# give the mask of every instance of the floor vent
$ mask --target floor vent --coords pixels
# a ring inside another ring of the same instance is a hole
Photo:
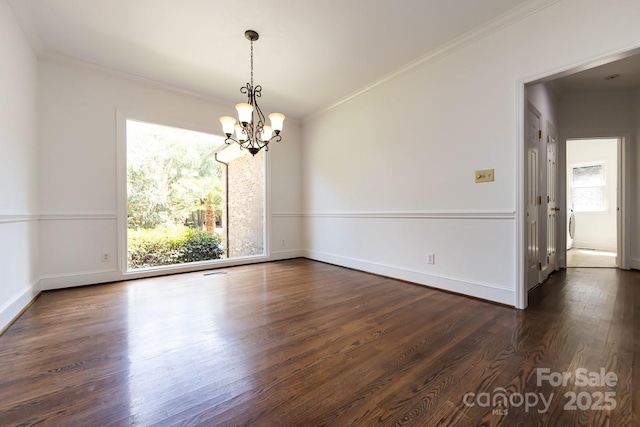
[[[227,274],[227,272],[225,271],[215,271],[217,272],[211,272],[205,273],[202,275],[206,276],[215,275]]]

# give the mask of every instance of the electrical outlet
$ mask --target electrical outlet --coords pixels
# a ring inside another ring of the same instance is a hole
[[[427,263],[432,265],[435,264],[435,254],[433,253],[427,253]]]
[[[103,252],[102,255],[102,262],[109,262],[109,253],[107,252]]]

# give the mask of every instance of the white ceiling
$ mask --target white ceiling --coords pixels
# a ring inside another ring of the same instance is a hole
[[[583,71],[573,73],[563,77],[557,78],[551,81],[552,86],[555,92],[559,94],[586,92],[617,91],[622,90],[631,90],[640,89],[640,55],[636,54],[631,56],[602,65],[587,69]],[[616,78],[612,79],[605,79],[607,76],[620,75]]]
[[[68,57],[234,103],[244,100],[238,89],[249,80],[249,41],[243,36],[246,29],[258,30],[260,38],[255,44],[255,83],[264,86],[261,104],[266,111],[279,110],[290,116],[301,118],[327,107],[405,65],[519,6],[539,0],[200,0],[9,0],[37,55],[44,57]]]

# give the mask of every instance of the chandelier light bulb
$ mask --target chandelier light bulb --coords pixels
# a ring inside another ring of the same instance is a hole
[[[236,121],[237,120],[233,117],[229,116],[223,116],[219,119],[222,125],[223,129],[223,131],[227,137],[230,137],[234,132]]]
[[[283,128],[283,124],[285,117],[285,115],[280,113],[272,113],[268,115],[271,123],[271,125],[276,134],[279,134],[280,132]]]
[[[271,139],[273,132],[273,130],[271,126],[265,125],[263,128],[263,130],[261,136],[262,141],[268,141]]]
[[[241,142],[243,142],[247,141],[247,134],[243,127],[239,125],[236,125],[235,128],[236,135],[236,139]]]
[[[236,109],[238,113],[239,122],[246,126],[246,124],[252,122],[252,118],[254,107],[247,103],[240,103],[236,105]]]

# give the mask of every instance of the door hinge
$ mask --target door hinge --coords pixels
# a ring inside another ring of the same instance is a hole
[[[539,139],[543,138],[542,137],[542,132],[540,129],[538,135]]]
[[[539,271],[542,271],[542,263],[540,262],[539,261],[538,266]]]
[[[548,194],[547,199],[547,203],[551,202],[550,201],[550,197]]]
[[[547,138],[547,142],[550,143],[550,137],[548,134]]]
[[[542,196],[538,196],[538,205],[542,205]]]
[[[550,256],[547,256],[547,264],[551,263],[550,262]]]

